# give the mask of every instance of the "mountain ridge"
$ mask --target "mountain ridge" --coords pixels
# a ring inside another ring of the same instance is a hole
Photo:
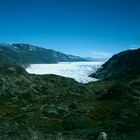
[[[94,73],[90,76],[103,80],[112,79],[116,78],[114,79],[119,79],[126,76],[130,73],[133,74],[131,73],[137,72],[135,73],[140,73],[140,48],[137,49],[133,50],[129,50],[123,51],[119,53],[114,55],[106,62],[102,65],[100,69],[99,69]]]
[[[85,61],[89,61],[85,58],[84,58],[77,56],[65,54],[58,51],[57,51],[50,49],[43,48],[36,46],[33,45],[20,43],[21,44],[14,44],[10,45],[6,44],[0,44],[0,56],[2,60],[0,63],[6,64],[6,63],[19,65],[20,66],[25,66],[29,64],[38,64],[53,63],[64,62]]]

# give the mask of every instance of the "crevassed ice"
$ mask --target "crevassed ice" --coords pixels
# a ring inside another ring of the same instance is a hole
[[[97,79],[89,77],[89,75],[97,70],[103,63],[104,62],[61,62],[57,64],[31,64],[26,70],[28,73],[33,74],[37,74],[41,75],[46,74],[53,74],[72,78],[81,83],[87,83],[92,81],[96,81]]]

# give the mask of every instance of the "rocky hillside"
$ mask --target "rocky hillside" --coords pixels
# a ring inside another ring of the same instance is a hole
[[[113,78],[107,80],[95,82],[87,84],[81,84],[72,79],[62,77],[53,75],[31,75],[26,72],[22,67],[10,65],[1,65],[0,68],[0,140],[47,140],[102,140],[102,134],[107,134],[107,140],[139,140],[140,136],[140,73],[134,72],[131,70],[131,72],[125,74],[123,79],[119,79]],[[132,69],[135,68],[135,67],[131,66]]]
[[[102,131],[108,134],[108,140],[122,140],[122,136],[124,140],[138,140],[139,136],[140,128],[140,110],[139,112],[140,104],[140,87],[139,89],[140,79],[136,78],[127,82],[123,81],[101,81],[92,83],[85,85],[78,83],[72,79],[62,77],[53,75],[46,75],[42,76],[34,75],[29,75],[24,69],[20,67],[10,66],[0,67],[0,139],[3,140],[25,140],[23,139],[31,140],[36,138],[40,140],[51,140],[55,139],[62,140],[60,139],[69,140],[73,139],[78,140],[96,140]]]
[[[71,55],[67,55],[57,51],[52,50],[39,47],[27,44],[16,44],[10,45],[4,44],[0,44],[0,59],[1,57],[0,65],[5,64],[13,64],[21,66],[25,66],[29,64],[41,64],[50,63],[65,62],[82,61],[87,61],[87,59],[76,56]]]
[[[11,47],[8,45],[3,44],[1,45],[0,46],[0,65],[15,65],[22,66],[26,64],[21,60],[20,61],[20,56],[18,55],[14,55],[16,54],[12,51],[12,47]]]
[[[80,132],[81,129],[85,130],[88,129],[86,119],[83,115],[86,110],[90,106],[87,101],[92,100],[93,95],[91,90],[90,90],[85,86],[77,82],[72,79],[51,75],[37,76],[39,75],[29,75],[23,68],[16,66],[7,66],[3,67],[0,67],[0,139],[3,140],[12,140],[12,139],[16,140],[21,139],[19,140],[26,139],[28,140],[36,138],[40,140],[56,139],[58,137],[64,137],[69,140],[72,137],[78,137],[79,134],[73,134],[76,129]]]
[[[131,76],[132,72],[134,74],[138,73],[139,75],[140,71],[140,49],[135,49],[137,50],[130,50],[124,51],[113,56],[104,64],[103,64],[101,69],[100,69],[95,73],[91,76],[94,77],[104,80],[107,79],[118,79],[128,76],[130,74]]]

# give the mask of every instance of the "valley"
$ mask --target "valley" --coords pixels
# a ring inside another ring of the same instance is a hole
[[[0,140],[140,140],[140,0],[0,0]]]
[[[48,50],[42,52],[44,49],[33,47],[32,49],[27,45],[16,47],[12,46],[0,47],[0,56],[2,61],[0,61],[0,140],[80,140],[101,140],[97,138],[102,134],[107,134],[107,140],[139,140],[140,135],[140,63],[140,49],[123,51],[111,57],[108,61],[103,64],[99,62],[78,61],[74,60],[70,62],[65,60],[64,62],[50,61],[50,60],[57,60],[55,56],[51,54]],[[64,55],[58,55],[61,61]],[[45,61],[41,56],[43,54]],[[46,56],[49,52],[49,57]],[[54,53],[58,54],[56,51]]]

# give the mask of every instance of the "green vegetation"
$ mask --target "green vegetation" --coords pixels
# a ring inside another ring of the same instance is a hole
[[[53,75],[46,75],[42,76],[36,75],[30,75],[22,68],[18,66],[8,65],[2,65],[0,68],[0,140],[31,140],[35,139],[42,140],[51,140],[55,139],[62,140],[60,139],[69,140],[73,139],[76,140],[96,140],[100,132],[106,132],[108,136],[108,140],[138,140],[140,136],[140,73],[136,70],[131,71],[125,76],[121,78],[107,80],[95,82],[83,85],[79,83],[72,79],[62,77]]]

